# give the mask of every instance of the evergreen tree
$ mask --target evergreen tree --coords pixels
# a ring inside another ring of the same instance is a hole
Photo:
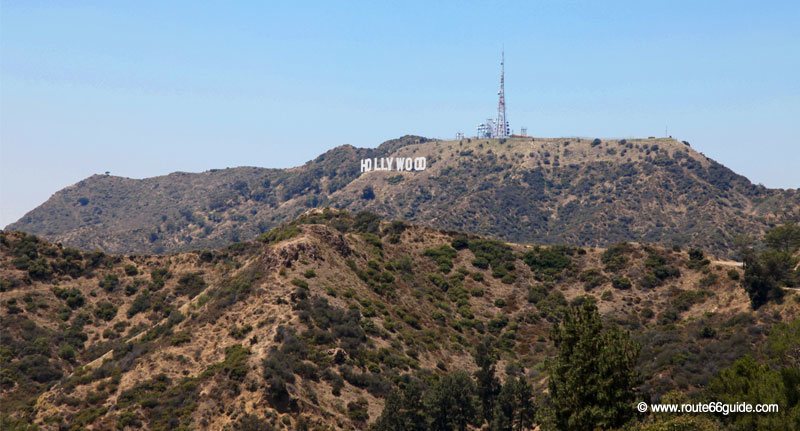
[[[520,431],[529,429],[532,425],[535,412],[532,400],[532,391],[531,387],[522,377],[514,378],[509,377],[498,395],[491,424],[492,431]]]
[[[478,410],[475,395],[475,385],[469,375],[463,371],[456,371],[443,376],[427,393],[424,400],[426,409],[429,415],[429,429],[433,431],[465,431],[468,425],[476,424]]]
[[[744,402],[752,404],[778,404],[780,409],[778,413],[752,414],[738,414],[720,415],[721,420],[732,430],[783,430],[796,431],[800,430],[800,406],[797,399],[798,370],[794,368],[773,369],[767,364],[756,362],[750,355],[738,360],[730,367],[721,371],[709,384],[708,393],[709,400],[732,404]]]
[[[584,300],[570,306],[562,322],[553,330],[552,338],[558,350],[558,354],[551,366],[549,386],[555,426],[560,430],[583,430],[616,428],[625,424],[633,415],[634,388],[639,380],[635,367],[640,347],[631,340],[629,334],[621,331],[617,328],[604,328],[595,303],[591,300]]]
[[[716,421],[712,416],[706,415],[687,413],[663,414],[651,413],[640,422],[631,424],[624,431],[723,431],[721,424]],[[669,391],[660,398],[660,403],[665,404],[684,404],[691,403],[693,400],[684,393],[677,391]]]
[[[791,257],[787,254],[771,251],[767,251],[760,254],[749,255],[745,262],[745,269],[743,282],[743,286],[750,299],[752,308],[757,309],[771,300],[780,301],[783,296],[783,291],[780,284],[784,280],[792,261]]]
[[[405,383],[402,389],[396,389],[390,394],[385,403],[383,412],[371,429],[375,431],[423,431],[427,429],[426,424],[425,408],[422,402],[423,396],[423,387],[419,380],[414,379]]]
[[[749,356],[739,359],[731,366],[723,370],[709,383],[706,395],[709,400],[720,401],[728,403],[742,402],[779,405],[779,412],[766,414],[740,414],[718,415],[719,419],[726,425],[726,429],[741,430],[781,430],[800,431],[800,318],[791,322],[778,324],[772,327],[761,357],[767,361],[756,360]]]
[[[403,412],[403,395],[401,391],[395,388],[386,399],[383,410],[381,414],[372,427],[372,431],[400,431],[405,429],[405,418]]]
[[[495,374],[495,365],[497,360],[492,351],[491,340],[487,337],[477,346],[475,358],[476,364],[479,368],[475,374],[477,395],[481,404],[481,413],[483,418],[487,423],[491,423],[495,400],[500,391],[500,383]]]
[[[741,253],[744,264],[744,277],[742,285],[750,298],[750,304],[754,310],[770,301],[780,301],[783,296],[783,287],[796,287],[800,282],[800,270],[797,263],[798,259],[794,255],[800,247],[800,226],[790,223],[770,229],[763,238],[767,249],[757,253],[753,248],[746,249]]]
[[[800,284],[800,272],[798,268],[798,260],[794,254],[800,247],[800,227],[792,223],[772,228],[766,235],[764,241],[767,247],[764,251],[758,253],[751,249],[744,253],[743,258],[745,272],[743,282],[743,286],[750,298],[752,308],[756,309],[772,300],[780,301],[784,294],[783,287],[794,287]]]
[[[796,252],[800,247],[800,226],[793,223],[787,223],[787,224],[775,227],[769,230],[765,236],[765,241],[768,247],[774,250],[790,254]]]

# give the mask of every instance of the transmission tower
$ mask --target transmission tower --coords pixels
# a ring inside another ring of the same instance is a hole
[[[495,125],[496,129],[495,134],[497,138],[505,138],[509,136],[509,126],[506,117],[506,109],[504,87],[504,51],[501,52],[501,65],[500,86],[498,94],[499,98],[497,119]]]

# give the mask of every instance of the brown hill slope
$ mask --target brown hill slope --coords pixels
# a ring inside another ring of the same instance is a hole
[[[417,137],[404,137],[368,150],[340,146],[299,167],[290,169],[235,168],[195,174],[181,173],[139,180],[95,175],[61,191],[9,227],[82,249],[122,253],[161,253],[222,246],[251,238],[314,207],[329,206],[353,210],[365,209],[389,217],[398,217],[435,228],[456,229],[494,236],[517,242],[559,243],[606,246],[622,240],[698,246],[728,255],[738,234],[758,235],[775,222],[800,219],[800,193],[796,190],[775,190],[756,185],[680,142],[670,139],[621,140],[535,139],[432,141]],[[427,156],[429,168],[422,172],[360,172],[360,158]]]
[[[605,250],[567,247],[530,247],[378,220],[367,214],[352,215],[335,211],[315,211],[268,233],[259,242],[241,243],[226,249],[161,256],[112,256],[61,248],[18,233],[3,233],[0,242],[1,397],[0,421],[32,421],[45,429],[92,427],[96,429],[239,429],[246,423],[259,429],[299,429],[307,424],[316,429],[361,429],[379,415],[386,395],[403,375],[459,369],[474,370],[473,349],[480,339],[491,337],[500,350],[500,375],[520,369],[541,390],[544,384],[543,361],[554,352],[547,335],[568,301],[585,294],[594,297],[606,319],[627,326],[644,346],[639,365],[645,377],[641,397],[655,397],[673,388],[688,390],[704,385],[710,376],[763,341],[765,331],[776,322],[798,317],[800,306],[796,293],[790,293],[782,304],[770,304],[753,313],[737,281],[741,271],[689,258],[686,252],[630,244]]]

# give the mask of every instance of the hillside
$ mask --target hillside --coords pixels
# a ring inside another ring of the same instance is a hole
[[[365,209],[387,217],[400,218],[438,229],[461,230],[521,242],[606,246],[621,241],[698,246],[721,255],[730,255],[737,235],[759,236],[766,228],[777,223],[800,219],[800,192],[759,187],[682,143],[671,139],[604,140],[519,138],[500,140],[433,141],[409,135],[371,149],[340,146],[301,166],[292,169],[236,168],[197,173],[179,173],[138,180],[97,174],[54,194],[49,200],[8,227],[81,249],[121,253],[162,253],[218,247],[253,237],[312,208],[328,206],[356,211]],[[361,158],[427,156],[429,169],[421,172],[359,172]]]
[[[711,377],[745,354],[757,354],[774,325],[800,316],[800,295],[790,290],[782,304],[770,303],[753,312],[739,282],[741,269],[709,262],[714,258],[684,249],[625,244],[607,249],[521,245],[379,219],[370,215],[317,209],[254,240],[221,249],[152,256],[119,256],[70,249],[11,231],[0,235],[0,346],[0,419],[10,428],[31,421],[43,429],[152,429],[363,429],[379,417],[386,397],[408,374],[435,376],[453,370],[475,371],[475,346],[488,337],[498,347],[498,376],[523,375],[533,383],[537,400],[545,391],[544,363],[556,351],[548,335],[569,302],[585,295],[594,298],[605,321],[627,328],[642,345],[640,399],[656,399],[673,389],[689,394],[706,385]]]

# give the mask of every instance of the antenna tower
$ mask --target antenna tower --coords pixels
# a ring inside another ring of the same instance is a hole
[[[499,98],[497,119],[495,125],[496,129],[495,134],[497,138],[506,138],[509,134],[508,123],[506,117],[506,109],[504,87],[504,49],[501,54],[501,65],[500,86],[498,94]]]

